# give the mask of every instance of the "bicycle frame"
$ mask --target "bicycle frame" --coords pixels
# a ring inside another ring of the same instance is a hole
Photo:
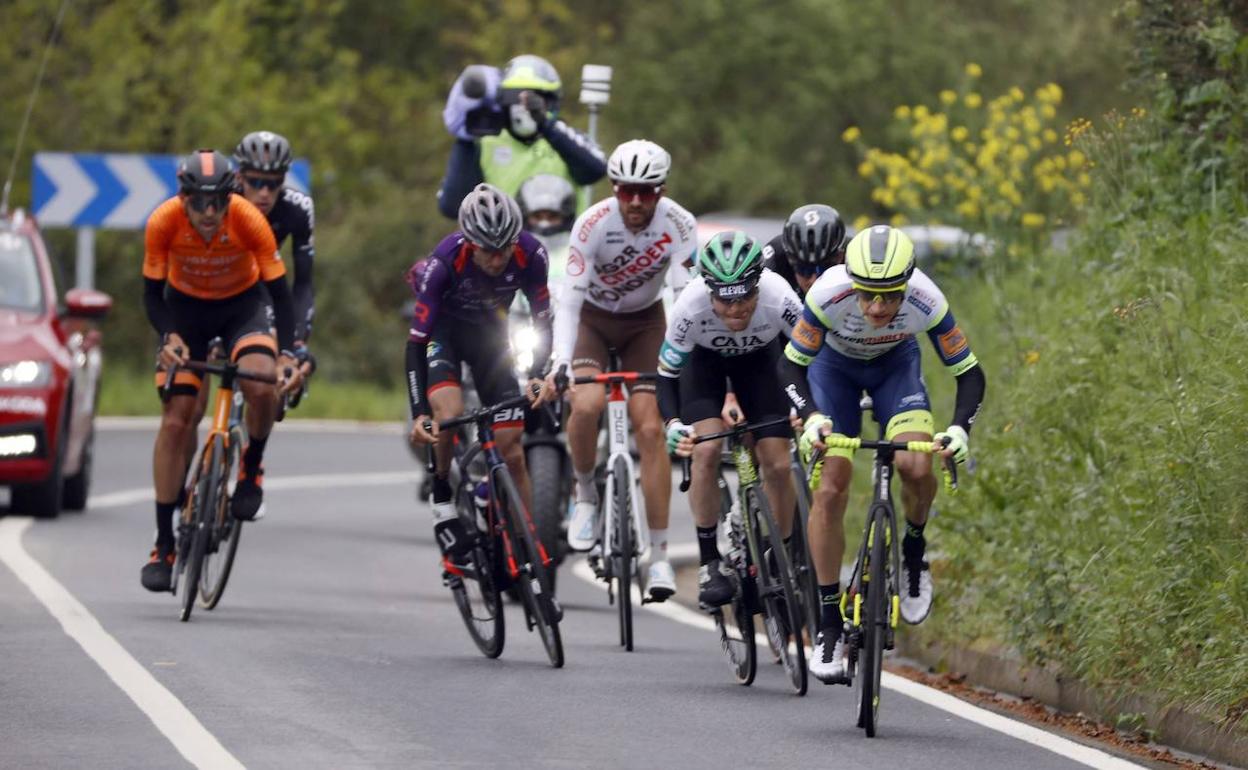
[[[604,513],[599,523],[602,528],[600,539],[603,544],[603,554],[612,554],[617,546],[615,542],[616,523],[615,518],[622,513],[615,510],[614,500],[615,484],[626,483],[635,491],[630,496],[631,510],[625,514],[632,517],[636,537],[633,544],[634,556],[639,562],[649,554],[649,531],[640,495],[636,493],[638,485],[636,465],[629,450],[629,416],[627,410],[627,397],[624,390],[625,378],[617,375],[628,373],[612,373],[600,376],[608,383],[607,423],[608,435],[607,473],[605,478]],[[623,458],[628,471],[628,479],[618,480],[614,470],[617,458]]]
[[[498,514],[502,507],[502,484],[496,481],[500,474],[509,472],[504,459],[498,450],[491,422],[486,420],[477,423],[479,443],[487,466],[489,496],[488,520],[491,532],[501,534],[504,547],[504,554],[509,575],[513,581],[520,577],[522,570],[516,559],[511,534],[508,530],[508,521],[499,520]],[[538,535],[536,526],[532,519],[531,513],[525,506],[519,513],[523,520],[518,522],[511,519],[511,525],[527,527],[537,547],[542,564],[546,568],[553,569],[553,562],[544,544]],[[518,513],[511,510],[510,515],[514,517]]]

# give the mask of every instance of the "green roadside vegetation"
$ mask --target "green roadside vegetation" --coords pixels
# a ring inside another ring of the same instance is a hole
[[[934,566],[940,602],[922,633],[945,642],[993,644],[1112,692],[1140,694],[1203,711],[1218,720],[1248,728],[1248,452],[1248,309],[1244,302],[1248,274],[1248,14],[1241,5],[1208,2],[1136,6],[1139,76],[1152,97],[1132,114],[1111,114],[1074,127],[1072,141],[1092,162],[1089,201],[1066,249],[1021,249],[987,258],[974,273],[940,277],[988,375],[987,407],[972,436],[978,464],[955,499],[939,499],[933,535],[941,560]],[[945,416],[951,408],[952,382],[934,367],[927,373]]]

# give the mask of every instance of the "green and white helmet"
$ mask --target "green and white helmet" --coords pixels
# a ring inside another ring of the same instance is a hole
[[[761,247],[743,231],[720,232],[712,237],[700,253],[696,264],[713,297],[728,302],[746,298],[753,293],[759,281],[763,268]]]

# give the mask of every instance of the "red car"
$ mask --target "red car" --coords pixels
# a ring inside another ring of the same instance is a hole
[[[53,517],[63,508],[78,510],[85,508],[90,481],[94,415],[102,362],[100,333],[89,322],[109,312],[113,300],[105,293],[84,288],[67,291],[63,307],[59,300],[51,261],[35,223],[19,209],[11,214],[0,213],[0,486],[12,487],[11,512]]]

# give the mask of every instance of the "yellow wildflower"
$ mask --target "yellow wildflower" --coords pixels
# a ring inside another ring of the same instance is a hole
[[[1046,128],[1042,133],[1042,137],[1045,142],[1050,143],[1055,143],[1057,139],[1057,135],[1055,131],[1050,128]]]
[[[950,132],[950,137],[953,141],[962,142],[966,140],[969,134],[969,132],[967,128],[963,126],[955,126]]]
[[[890,224],[895,227],[899,227],[903,225],[907,224],[908,221],[904,215],[900,213],[897,213],[892,216],[890,220]]]
[[[972,78],[978,78],[982,76],[982,69],[979,64],[971,62],[966,64],[965,69],[965,73]]]
[[[980,107],[982,103],[982,98],[980,94],[972,92],[965,95],[963,99],[966,106],[973,109]]]
[[[874,173],[875,167],[873,164],[868,161],[864,161],[858,165],[858,173],[861,178],[869,178]]]
[[[1082,152],[1077,149],[1074,149],[1068,155],[1068,161],[1071,169],[1077,169],[1083,166],[1084,162],[1086,161],[1086,157]]]
[[[922,121],[928,118],[930,112],[925,105],[919,105],[912,109],[912,114],[915,121]]]
[[[945,89],[940,92],[939,97],[942,103],[949,105],[956,103],[958,98],[957,94],[953,90]]]
[[[1024,361],[1026,365],[1031,366],[1039,362],[1040,358],[1040,353],[1034,349],[1025,353]]]
[[[871,219],[865,215],[860,215],[853,221],[853,228],[857,231],[862,231],[871,225]]]
[[[1037,228],[1042,227],[1045,223],[1046,219],[1045,215],[1037,213],[1027,212],[1021,216],[1021,222],[1024,227],[1028,227]]]
[[[903,120],[909,118],[911,113],[910,107],[906,105],[898,105],[894,111],[894,116],[896,119]]]
[[[1025,93],[1017,86],[1012,86],[1009,91],[1009,95],[1013,101],[1020,102],[1025,99]]]
[[[861,136],[861,132],[859,128],[855,126],[851,126],[843,131],[842,138],[845,143],[852,143],[858,140]]]

